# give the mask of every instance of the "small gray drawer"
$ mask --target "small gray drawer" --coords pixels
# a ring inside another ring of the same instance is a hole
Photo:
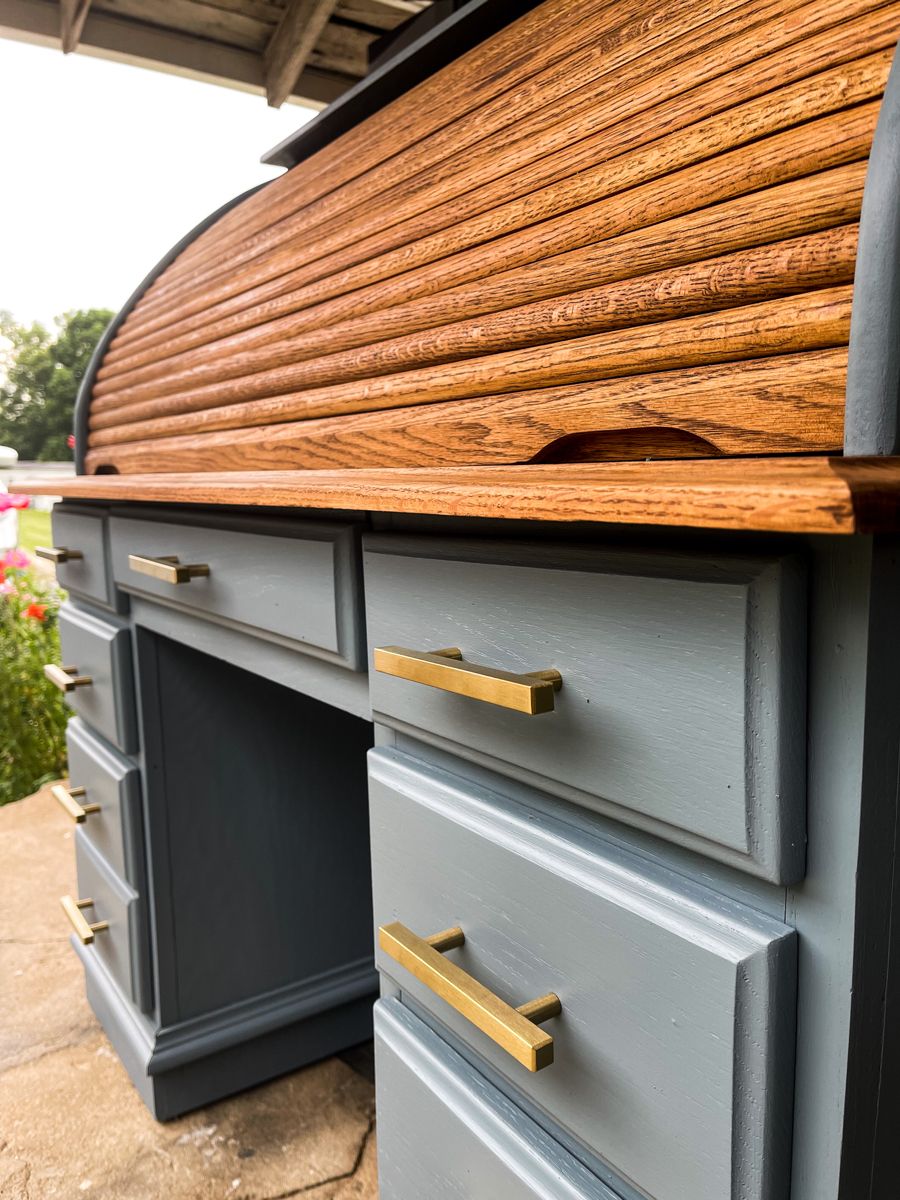
[[[371,702],[376,719],[526,782],[776,882],[802,878],[805,862],[805,610],[803,574],[796,560],[779,556],[713,556],[373,535],[363,541],[369,647],[398,646],[424,651],[456,646],[468,663],[520,674],[555,668],[563,677],[552,711],[534,717],[371,669]]]
[[[444,956],[513,1007],[555,992],[563,1011],[541,1027],[553,1037],[554,1062],[532,1073],[379,945],[376,963],[408,996],[453,1032],[552,1122],[655,1200],[771,1200],[782,1195],[789,1164],[794,1048],[795,933],[780,922],[604,840],[537,807],[526,807],[396,751],[370,752],[370,808],[375,926],[400,922],[420,938],[459,926],[466,942]]]
[[[79,827],[75,835],[76,862],[79,898],[93,900],[93,905],[84,912],[89,923],[107,921],[109,928],[96,932],[92,948],[122,991],[144,1011],[150,1011],[153,1003],[150,973],[145,907],[142,897],[116,874]]]
[[[114,618],[101,619],[65,603],[59,613],[59,626],[63,664],[77,668],[78,674],[90,677],[91,683],[66,694],[69,702],[78,715],[94,729],[125,753],[133,753],[137,748],[132,659],[129,632],[125,625]]]
[[[139,888],[143,877],[142,864],[143,846],[139,771],[137,767],[97,739],[78,718],[72,718],[67,729],[67,740],[70,787],[86,789],[78,801],[82,805],[99,805],[99,811],[89,813],[83,822],[81,831],[84,837],[97,847],[116,872]]]
[[[497,1200],[614,1200],[616,1195],[496,1089],[395,998],[377,1002],[374,1013],[378,1128],[379,1186],[380,1200],[459,1200],[463,1197]]]
[[[113,607],[113,588],[107,562],[105,540],[105,516],[101,513],[76,512],[56,505],[52,515],[53,546],[78,552],[81,557],[58,563],[56,567],[56,577],[61,587],[73,593],[93,600],[107,607]]]
[[[115,516],[110,519],[110,544],[115,581],[126,591],[155,598],[215,620],[253,630],[353,669],[362,669],[361,606],[356,536],[353,525],[321,522],[260,522],[235,517],[233,528],[211,519],[195,524]],[[175,584],[145,573],[129,563],[130,555],[146,559],[176,557],[181,564],[204,564],[209,574]]]

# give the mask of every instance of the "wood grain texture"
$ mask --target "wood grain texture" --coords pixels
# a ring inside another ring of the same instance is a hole
[[[88,443],[92,447],[145,438],[167,437],[182,433],[235,428],[486,395],[564,383],[581,382],[701,364],[796,352],[847,344],[853,288],[845,285],[719,312],[711,319],[704,314],[403,372],[373,379],[285,393],[217,408],[206,408],[93,430]],[[280,385],[271,379],[266,390],[275,392]],[[158,402],[157,414],[168,401]]]
[[[319,263],[308,271],[321,274],[326,258],[352,243],[327,270],[341,268],[421,236],[431,235],[554,182],[554,190],[540,199],[532,221],[566,208],[565,176],[588,169],[594,173],[572,181],[567,190],[578,184],[582,197],[570,203],[587,203],[592,187],[598,196],[615,189],[616,176],[607,181],[604,164],[654,138],[651,148],[621,167],[638,181],[641,167],[655,175],[763,134],[795,123],[841,105],[841,92],[847,90],[847,105],[873,87],[884,67],[871,62],[857,79],[855,70],[826,72],[828,79],[805,81],[780,90],[777,103],[763,94],[767,72],[736,81],[738,91],[728,106],[735,111],[722,113],[729,92],[720,79],[714,92],[682,95],[685,79],[721,71],[721,52],[738,53],[731,45],[707,53],[703,63],[680,64],[667,75],[652,75],[647,88],[623,92],[610,82],[605,105],[595,101],[571,115],[539,113],[545,133],[517,129],[509,145],[490,140],[476,144],[466,156],[439,161],[430,173],[414,175],[409,184],[398,185],[391,174],[391,186],[367,198],[367,205],[336,214],[334,232],[316,235],[317,220],[306,209],[296,217],[293,237],[289,221],[272,226],[266,243],[255,246],[248,268],[257,284],[260,271],[275,274],[284,264]],[[220,251],[206,264],[201,275],[171,290],[178,262],[158,282],[156,296],[162,288],[169,294],[163,313],[177,302],[182,308],[192,292],[215,293],[214,276],[226,274],[218,289],[242,287],[241,255],[229,248],[227,273]],[[783,81],[778,75],[797,73],[797,59],[784,53],[770,66],[769,91]],[[876,29],[868,28],[865,35],[876,45],[895,36],[899,9],[892,24],[882,16]],[[157,302],[148,293],[131,322],[153,320]],[[657,143],[668,128],[674,133],[693,121],[701,124],[691,135]],[[745,110],[739,104],[741,88],[760,99]],[[568,166],[557,153],[542,167],[543,158],[561,148],[573,160]],[[509,222],[521,221],[521,205],[503,216]],[[813,48],[813,65],[822,58],[823,47]],[[830,55],[840,57],[831,32]],[[710,110],[719,117],[708,128]],[[455,206],[452,199],[461,192],[467,193]],[[123,326],[123,342],[131,335]],[[599,132],[585,141],[592,128]]]
[[[87,499],[282,508],[316,508],[572,522],[590,522],[802,533],[850,534],[900,531],[900,458],[783,457],[778,459],[731,458],[669,462],[318,471],[271,471],[120,476],[94,475],[17,485],[23,492]]]
[[[248,257],[270,251],[294,229],[308,240],[310,231],[329,217],[342,216],[342,225],[353,224],[359,205],[382,193],[380,205],[382,224],[385,210],[392,215],[404,188],[411,186],[421,206],[429,203],[418,181],[437,170],[446,187],[461,193],[613,123],[623,115],[640,113],[686,89],[800,38],[870,8],[872,4],[836,0],[804,6],[798,14],[785,4],[753,3],[729,14],[724,6],[714,23],[703,22],[703,5],[669,3],[664,19],[649,25],[640,23],[640,11],[621,29],[614,26],[614,9],[604,15],[602,37],[591,47],[585,28],[585,50],[567,60],[570,70],[535,79],[525,93],[501,97],[490,106],[479,108],[470,120],[476,128],[462,139],[476,144],[460,158],[459,142],[467,123],[459,122],[385,162],[382,166],[306,206],[294,218],[277,221],[256,236],[228,249],[232,268]],[[185,262],[183,258],[156,284],[156,294],[171,293]],[[221,259],[212,254],[193,283],[222,271]],[[671,41],[664,39],[667,23],[680,21],[689,32]],[[513,137],[493,140],[493,154],[477,143],[514,125]],[[553,111],[565,96],[565,113]],[[603,53],[612,37],[614,53]]]
[[[300,186],[286,212],[273,195],[261,233],[299,208],[317,205],[335,214],[376,186],[392,186],[401,178],[411,178],[434,163],[522,119],[545,104],[558,104],[593,78],[604,75],[677,38],[684,30],[707,26],[706,40],[716,36],[711,0],[671,0],[664,7],[659,0],[615,1],[588,0],[580,5],[544,5],[529,15],[547,17],[551,8],[570,10],[569,23],[515,22],[513,44],[518,63],[510,78],[502,79],[504,33],[493,39],[501,77],[464,97],[457,119],[432,126],[430,112],[406,113],[418,126],[418,137],[404,136],[402,122],[387,129],[376,119],[381,141],[375,149],[376,161],[364,170],[367,153],[347,164],[347,176],[331,171],[322,183],[318,178],[319,155],[312,157],[307,170],[284,177],[289,192]],[[193,256],[189,251],[153,289],[158,294],[170,286],[182,270],[189,271]],[[445,89],[457,86],[467,75],[463,68],[468,55],[443,72]],[[204,257],[216,247],[234,244],[222,238],[223,228],[205,242]],[[422,85],[391,105],[408,111]],[[738,0],[724,0],[719,7],[718,19],[725,21]],[[366,139],[361,130],[353,130],[346,142],[358,144]],[[538,25],[532,32],[544,41],[525,43],[526,28]],[[753,8],[772,6],[772,0],[751,0]],[[247,243],[247,225],[241,229],[236,244]],[[307,211],[312,220],[320,211]],[[570,11],[577,7],[577,20]]]
[[[164,470],[197,471],[424,466],[581,460],[837,451],[842,446],[846,349],[839,349],[633,376],[605,382],[556,387],[429,405],[426,418],[417,406],[362,414],[104,446],[88,452],[89,471],[114,469],[126,474]]]
[[[92,408],[95,428],[104,428],[123,419],[137,420],[155,416],[161,397],[177,393],[180,411],[189,411],[198,395],[206,403],[224,403],[263,393],[273,368],[289,369],[293,387],[306,387],[377,376],[404,369],[530,346],[760,301],[797,292],[853,282],[859,226],[852,225],[617,282],[542,301],[385,340],[383,323],[369,322],[375,344],[352,342],[348,348],[335,354],[335,328],[329,327],[316,337],[289,339],[241,354],[232,344],[195,357],[196,367],[180,373],[169,359],[169,369],[159,380],[103,392],[96,386]],[[236,380],[218,388],[198,387],[223,380]],[[165,403],[168,411],[176,411],[173,398]]]
[[[900,0],[637,0],[548,0],[210,225],[158,276],[117,330],[94,382],[86,459],[90,471],[151,472],[509,463],[555,464],[677,457],[832,452],[842,446],[843,400],[861,201],[868,157],[900,19]],[[285,8],[283,29],[309,5]]]
[[[508,175],[525,194],[522,200],[491,208],[480,218],[466,220],[466,210],[460,206],[435,204],[423,222],[406,223],[356,243],[348,253],[328,257],[328,270],[333,272],[373,258],[399,244],[405,246],[402,270],[408,270],[593,202],[792,125],[881,94],[891,59],[887,51],[866,60],[806,81],[692,126],[687,130],[654,141],[651,146],[583,171],[535,191],[524,170]],[[304,234],[304,245],[280,252],[286,266],[290,262],[292,278],[299,279],[299,263],[309,256],[308,237]],[[544,179],[569,171],[569,166],[554,164],[545,168]],[[266,270],[279,276],[278,256],[268,256]],[[116,367],[116,347],[111,347],[105,374]],[[443,223],[451,227],[437,236],[428,236],[432,226]],[[655,114],[652,123],[642,116],[641,129],[658,128]],[[469,194],[480,198],[475,208],[482,206],[485,189],[478,188]],[[101,378],[96,395],[103,395],[105,386]],[[374,218],[384,224],[384,207]],[[232,295],[237,284],[232,279],[227,286]],[[210,337],[219,332],[212,324]],[[206,296],[213,301],[219,293]],[[273,330],[269,342],[278,336]],[[231,298],[223,295],[220,304]]]
[[[853,221],[859,216],[866,165],[861,161],[715,204],[522,267],[499,271],[484,279],[378,309],[378,292],[348,294],[305,310],[285,320],[268,322],[292,304],[291,297],[236,312],[223,332],[242,329],[246,323],[260,326],[245,338],[219,341],[213,353],[206,349],[187,360],[170,361],[161,355],[191,348],[204,340],[204,332],[173,337],[147,369],[128,378],[139,382],[178,370],[180,364],[208,363],[212,353],[228,356],[290,337],[298,361],[314,355],[318,347],[336,351],[548,297],[679,266],[704,258]],[[172,327],[173,335],[190,323],[189,319]],[[97,411],[105,407],[97,384]]]
[[[751,192],[866,158],[870,147],[879,105],[873,101],[761,140],[558,216],[409,271],[404,269],[401,251],[383,256],[309,284],[303,290],[298,307],[308,308],[349,292],[356,292],[352,302],[357,313],[366,305],[376,308],[408,301],[507,270],[539,261]],[[392,276],[390,287],[370,286]],[[215,294],[208,295],[207,302],[215,302]]]

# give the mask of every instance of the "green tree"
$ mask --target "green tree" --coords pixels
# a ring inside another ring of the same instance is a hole
[[[7,312],[0,312],[0,337],[7,343],[0,378],[0,442],[17,450],[22,460],[61,461],[72,456],[66,440],[72,431],[74,404],[78,389],[96,345],[114,313],[100,308],[69,312],[55,319],[56,334],[38,322],[21,326]]]

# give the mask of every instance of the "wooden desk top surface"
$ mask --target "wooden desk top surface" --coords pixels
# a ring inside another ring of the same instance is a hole
[[[595,464],[498,466],[433,469],[379,469],[81,476],[22,486],[21,491],[80,499],[293,508],[319,508],[570,522],[591,522],[779,532],[851,534],[900,530],[900,458],[785,457],[774,459],[677,460]]]

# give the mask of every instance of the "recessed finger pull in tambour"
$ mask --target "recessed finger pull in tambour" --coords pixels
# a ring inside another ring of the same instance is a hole
[[[417,935],[399,921],[378,928],[380,948],[529,1070],[535,1072],[552,1064],[554,1060],[553,1037],[540,1028],[540,1023],[562,1013],[561,1001],[556,994],[550,993],[517,1007],[509,1005],[455,964],[443,957],[444,952],[461,946],[466,942],[463,929],[455,927],[424,938]]]
[[[380,672],[530,715],[538,715],[555,711],[555,693],[563,686],[560,671],[549,669],[526,673],[515,673],[465,662],[461,651],[455,647],[430,651],[421,651],[394,645],[374,648],[374,667]]]

